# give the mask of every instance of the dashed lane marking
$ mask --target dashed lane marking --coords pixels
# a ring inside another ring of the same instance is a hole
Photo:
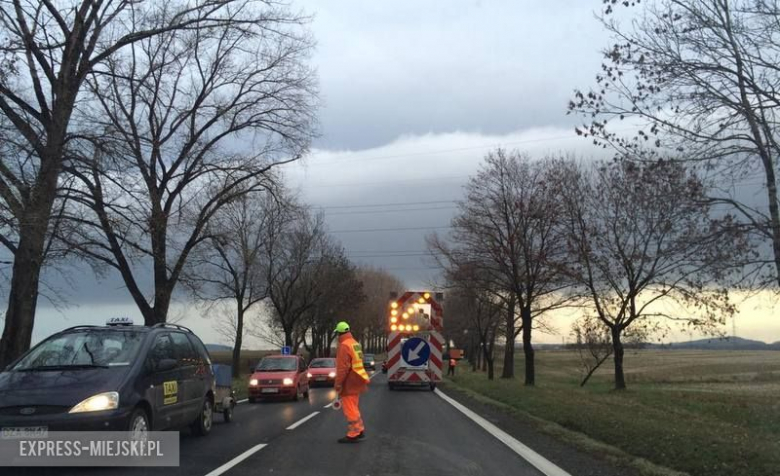
[[[220,476],[252,455],[267,446],[267,444],[259,444],[246,451],[238,456],[207,474],[206,476]]]
[[[286,428],[288,430],[293,430],[301,425],[318,414],[320,412],[316,411],[311,414],[305,417],[293,424]]]

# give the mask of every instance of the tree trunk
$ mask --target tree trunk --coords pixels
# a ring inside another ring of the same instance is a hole
[[[494,360],[487,346],[483,346],[484,359],[484,363],[486,367],[488,375],[488,380],[494,380]]]
[[[30,345],[36,311],[40,277],[43,261],[49,219],[56,192],[56,183],[51,187],[51,194],[47,190],[42,192],[43,196],[32,198],[25,210],[25,217],[20,220],[19,241],[15,255],[3,333],[0,342],[0,370],[29,349]],[[47,187],[46,183],[37,185]]]
[[[232,360],[233,376],[240,376],[240,359],[243,336],[244,312],[242,305],[244,303],[238,303],[238,307],[236,325],[236,333],[232,355]]]
[[[613,346],[615,378],[615,390],[622,390],[626,388],[623,365],[624,349],[621,339],[621,334],[623,330],[616,326],[611,329],[612,340]]]
[[[514,361],[515,317],[515,301],[511,300],[507,307],[507,313],[505,319],[505,336],[506,344],[505,348],[503,366],[501,378],[504,379],[510,379],[514,378]]]
[[[535,353],[532,344],[532,320],[530,308],[525,308],[521,310],[522,325],[523,347],[525,358],[525,386],[535,386]]]
[[[778,205],[778,193],[774,169],[774,165],[770,159],[764,163],[767,183],[767,191],[769,204],[771,231],[772,229],[772,241],[774,257],[774,261],[776,268],[776,281],[780,286],[780,208]]]
[[[475,341],[473,333],[470,333],[469,337],[468,360],[469,363],[473,372],[477,371],[477,348],[475,344]]]
[[[0,369],[4,368],[22,354],[28,350],[30,346],[36,310],[41,266],[40,259],[43,253],[43,245],[45,238],[45,231],[43,236],[24,236],[20,233],[20,239],[14,261],[13,271],[3,334],[0,343]]]
[[[610,356],[611,355],[607,354],[596,363],[587,373],[581,382],[580,387],[584,387],[592,376]]]

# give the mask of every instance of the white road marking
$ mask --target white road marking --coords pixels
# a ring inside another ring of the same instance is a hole
[[[434,392],[493,436],[506,445],[520,456],[547,476],[571,476],[570,474],[537,453],[513,437],[485,419],[442,392],[438,388]]]
[[[249,457],[258,451],[262,449],[268,445],[266,444],[258,444],[245,452],[214,470],[207,474],[206,476],[218,476],[223,474]]]
[[[244,399],[236,401],[237,404],[244,403],[248,401],[248,399]]]
[[[311,414],[307,416],[286,428],[288,430],[293,430],[301,425],[318,414],[320,412],[316,411]]]

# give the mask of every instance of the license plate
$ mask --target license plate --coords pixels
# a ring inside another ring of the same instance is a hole
[[[326,379],[326,377],[316,377],[315,380],[318,381],[325,381]]]
[[[48,426],[31,426],[29,427],[5,427],[0,430],[0,436],[4,439],[27,438],[35,438],[46,437],[48,434]]]
[[[262,388],[261,391],[261,393],[279,393],[279,389],[277,388]]]

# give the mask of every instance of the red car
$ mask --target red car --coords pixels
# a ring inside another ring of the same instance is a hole
[[[309,367],[307,376],[311,385],[324,385],[333,386],[335,382],[336,372],[336,358],[316,358],[311,361]]]
[[[296,401],[304,398],[308,398],[309,388],[306,365],[301,357],[293,355],[272,355],[262,359],[250,377],[248,384],[248,399],[251,404],[258,400],[274,398],[289,398]]]

